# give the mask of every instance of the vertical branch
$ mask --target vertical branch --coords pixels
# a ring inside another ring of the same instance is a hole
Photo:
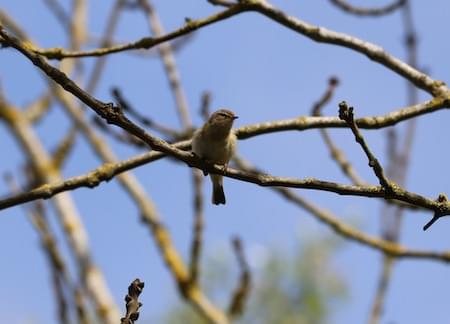
[[[162,257],[179,288],[180,292],[184,298],[196,308],[203,317],[214,323],[228,323],[224,313],[213,305],[203,294],[199,287],[190,283],[189,274],[181,257],[173,244],[169,233],[161,222],[160,217],[153,202],[147,194],[142,186],[136,178],[130,171],[116,176],[124,191],[128,193],[141,213],[143,221],[147,224],[150,229],[156,245],[160,252]],[[114,153],[104,140],[94,130],[86,120],[82,111],[76,107],[74,102],[69,94],[63,90],[58,88],[55,93],[57,97],[73,121],[91,145],[95,152],[104,162],[115,163],[117,159]]]
[[[189,114],[188,104],[183,90],[181,85],[180,78],[170,43],[166,42],[159,45],[158,49],[166,71],[170,86],[175,98],[179,118],[184,129],[188,129],[192,127],[192,123]],[[149,0],[138,0],[139,4],[148,16],[150,27],[152,32],[155,37],[159,37],[165,34],[164,28],[163,27],[156,12],[151,4]]]
[[[90,250],[87,236],[78,211],[70,195],[66,192],[56,196],[51,200],[53,202],[71,249],[75,256],[79,270],[79,275],[82,283],[88,292],[95,304],[98,316],[106,323],[115,323],[119,317],[119,313],[107,286],[102,273],[95,265],[90,254]],[[45,183],[49,183],[62,180],[59,170],[55,169],[52,165],[51,157],[37,137],[28,121],[19,110],[14,109],[7,105],[3,97],[0,101],[0,119],[4,120],[11,131],[19,142],[28,159],[30,160],[38,181]]]
[[[341,169],[344,174],[355,184],[360,185],[364,184],[364,182],[360,176],[356,172],[348,160],[343,152],[336,146],[331,137],[326,129],[322,128],[319,131],[322,137],[330,152],[331,156],[337,163]],[[339,82],[336,77],[330,77],[328,88],[322,97],[314,105],[312,111],[312,116],[321,116],[321,111],[326,104],[330,101]]]
[[[102,47],[107,47],[111,45],[112,38],[115,30],[118,23],[121,11],[123,7],[123,0],[116,0],[112,9],[106,26],[105,31],[99,46]],[[103,56],[96,59],[95,63],[90,76],[89,80],[87,84],[86,91],[93,94],[98,83],[105,66],[108,56]]]
[[[202,188],[203,180],[203,176],[201,170],[193,170],[194,202],[194,216],[193,237],[191,245],[190,262],[190,277],[192,282],[198,282],[202,244],[202,239],[204,227],[204,216],[203,207],[204,209]],[[209,93],[204,93],[202,96],[200,111],[205,121],[207,120],[209,115],[209,109],[210,99]]]
[[[246,302],[251,286],[251,276],[249,267],[244,255],[242,244],[241,240],[236,236],[232,241],[234,250],[236,255],[241,274],[240,277],[239,283],[232,295],[228,310],[231,318],[235,318],[243,314],[245,302]]]
[[[198,282],[200,263],[200,259],[202,247],[202,239],[204,226],[203,197],[202,190],[203,176],[201,170],[193,170],[194,194],[194,218],[193,233],[193,237],[191,245],[190,258],[190,280],[193,282]]]
[[[73,50],[78,50],[81,46],[87,39],[86,22],[87,14],[87,9],[86,0],[73,0],[73,14],[71,22],[70,31],[71,38],[70,36],[71,43],[70,48]]]
[[[388,150],[389,162],[388,169],[389,177],[391,177],[401,185],[405,184],[416,126],[416,118],[407,122],[404,142],[402,146],[403,150],[399,150],[397,134],[394,128],[388,135]],[[379,324],[383,311],[384,303],[395,264],[395,260],[392,256],[384,255],[383,260],[382,270],[380,274],[372,308],[370,313],[369,324]],[[398,243],[399,239],[404,209],[400,206],[389,206],[385,204],[382,211],[382,236],[385,240]],[[412,16],[410,0],[406,0],[402,8],[403,22],[405,29],[405,43],[407,55],[407,61],[410,66],[417,67],[417,39]],[[418,89],[407,81],[407,101],[408,105],[414,105],[418,100]]]
[[[39,236],[42,248],[47,258],[52,277],[56,303],[58,306],[58,316],[61,323],[70,323],[69,318],[69,311],[68,307],[72,306],[65,296],[65,289],[69,290],[72,296],[72,303],[75,305],[78,322],[82,324],[88,324],[87,314],[84,303],[84,299],[78,287],[76,287],[71,277],[62,254],[58,247],[57,241],[50,228],[46,215],[44,205],[42,201],[38,201],[31,204],[29,208],[25,208],[31,223]],[[11,175],[5,174],[5,180],[9,186],[12,192],[20,192],[19,187],[14,181]],[[29,182],[34,182],[36,179],[29,179]],[[32,177],[35,175],[28,175]]]

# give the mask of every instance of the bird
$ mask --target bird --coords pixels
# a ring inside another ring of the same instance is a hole
[[[224,165],[225,169],[235,152],[237,144],[237,140],[236,136],[232,130],[234,120],[238,118],[231,110],[225,109],[219,109],[212,114],[202,127],[195,131],[192,138],[192,152],[201,159],[211,163]],[[223,186],[223,176],[216,174],[210,174],[213,188],[212,193],[212,202],[214,205],[225,204],[226,202]],[[208,173],[204,171],[205,177]]]

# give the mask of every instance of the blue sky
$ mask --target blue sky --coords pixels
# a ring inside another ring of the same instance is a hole
[[[310,114],[311,105],[322,95],[330,76],[337,75],[341,82],[332,101],[324,110],[324,114],[337,115],[337,102],[344,100],[355,107],[356,116],[379,115],[406,105],[406,81],[387,69],[348,49],[317,43],[284,28],[256,13],[245,13],[196,32],[191,42],[175,55],[195,126],[202,124],[198,111],[203,90],[212,91],[212,107],[228,107],[238,114],[237,126]],[[131,201],[114,180],[93,190],[83,189],[72,192],[89,235],[92,252],[97,263],[104,272],[115,298],[120,306],[129,282],[137,276],[147,283],[142,299],[144,305],[142,316],[154,316],[177,299],[177,291]],[[304,211],[285,202],[268,189],[226,178],[227,205],[218,207],[206,204],[206,224],[205,240],[210,251],[229,242],[232,235],[238,234],[250,249],[278,244],[292,246],[299,233],[311,232],[322,235],[331,231]],[[0,281],[0,311],[9,323],[55,323],[55,313],[48,269],[36,235],[20,207],[1,211],[0,224],[2,274]],[[332,160],[317,130],[266,135],[239,142],[239,154],[275,175],[298,177],[314,177],[331,181],[348,182]],[[442,323],[446,317],[446,302],[450,296],[447,265],[437,262],[405,260],[398,263],[387,299],[384,322],[409,323]],[[94,95],[104,101],[112,100],[109,89],[118,85],[133,105],[156,120],[170,126],[179,127],[174,103],[160,60],[121,53],[110,56],[101,82]],[[155,203],[179,250],[184,256],[188,256],[192,220],[190,170],[184,165],[167,159],[138,168],[135,173]],[[356,18],[343,13],[325,1],[280,1],[271,2],[299,19],[376,43],[395,56],[405,58],[402,17],[399,12],[380,18]],[[444,170],[450,159],[449,152],[443,146],[448,135],[447,110],[419,118],[407,186],[409,190],[431,197],[450,191],[449,178]],[[336,257],[335,263],[350,283],[350,300],[336,311],[331,323],[361,323],[367,319],[380,266],[381,254],[350,242]],[[450,69],[447,36],[450,2],[411,1],[419,42],[419,64],[435,79],[449,81]],[[8,100],[20,107],[29,103],[42,93],[46,84],[44,76],[15,50],[0,50],[0,81]],[[25,1],[3,0],[0,7],[20,23],[33,39],[42,47],[67,46],[67,41],[57,21],[46,9],[43,1],[36,1],[31,5]],[[378,200],[337,196],[333,194],[301,190],[301,194],[349,222],[357,222],[367,233],[378,234],[381,204]],[[421,230],[431,215],[423,212],[405,213],[402,242],[413,248],[448,250],[450,222],[443,218],[426,233]],[[185,17],[200,18],[221,10],[203,1],[153,1],[166,30],[171,31],[182,25]],[[349,130],[341,129],[329,131],[361,175],[372,183],[378,183]],[[55,106],[50,114],[37,127],[37,133],[50,151],[71,125],[60,107]],[[24,156],[4,125],[0,123],[1,174],[12,170],[16,176],[24,163]],[[99,165],[87,143],[79,137],[72,157],[64,171],[64,177],[82,174]],[[116,34],[116,40],[135,40],[148,35],[148,25],[141,13],[127,12],[122,15]],[[88,23],[93,36],[101,36],[112,1],[90,1]],[[382,164],[386,165],[386,130],[364,131],[365,137]],[[139,152],[108,139],[115,152],[123,159]],[[63,241],[50,206],[50,216],[63,246]],[[91,71],[93,59],[85,59],[85,72]],[[204,192],[209,203],[210,183],[205,180]],[[0,181],[0,196],[9,191]],[[420,92],[420,102],[430,97]],[[404,124],[395,127],[402,132]]]

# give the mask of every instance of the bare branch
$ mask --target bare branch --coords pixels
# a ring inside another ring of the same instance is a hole
[[[377,238],[366,234],[355,229],[339,220],[337,216],[305,199],[288,188],[278,187],[271,187],[272,190],[278,193],[288,200],[309,212],[322,222],[329,226],[337,234],[368,247],[378,250],[386,255],[398,258],[424,259],[442,261],[446,263],[450,261],[450,250],[442,252],[418,250],[413,250],[394,242],[387,240]],[[235,161],[238,166],[248,172],[261,173],[262,171],[254,167],[247,162],[235,157]]]
[[[55,152],[52,155],[52,165],[59,170],[61,169],[64,163],[67,159],[72,149],[75,142],[77,133],[77,129],[75,127],[71,127],[65,136],[56,148]]]
[[[190,20],[182,27],[174,31],[160,37],[152,38],[154,37],[144,37],[137,41],[126,44],[100,48],[88,51],[68,51],[62,48],[41,49],[33,48],[33,51],[46,57],[49,59],[55,59],[60,60],[66,58],[70,58],[96,56],[100,56],[129,50],[142,49],[149,49],[160,44],[190,33],[198,29],[228,18],[239,13],[243,12],[245,8],[238,6],[234,6],[221,12],[199,20]]]
[[[120,14],[123,8],[123,0],[116,0],[112,8],[108,18],[103,36],[100,42],[100,47],[106,47],[110,46],[114,33],[114,32],[119,20]],[[99,57],[95,62],[90,75],[86,88],[89,93],[93,93],[99,81],[103,71],[106,64],[107,57]]]
[[[200,259],[202,248],[203,239],[204,219],[203,193],[202,192],[203,176],[200,170],[194,170],[192,175],[194,190],[194,217],[193,236],[191,244],[190,255],[190,275],[191,281],[196,282],[198,281],[200,269]]]
[[[68,30],[70,27],[69,23],[70,19],[68,15],[65,11],[64,9],[58,1],[59,0],[44,0],[44,2],[47,6],[49,10],[53,13],[56,18],[63,27],[64,29]]]
[[[199,168],[210,173],[225,175],[229,177],[254,183],[264,186],[281,186],[301,188],[317,189],[334,192],[345,195],[352,195],[390,199],[394,199],[413,204],[438,212],[440,216],[450,214],[450,204],[446,202],[437,202],[414,193],[409,192],[397,185],[389,184],[389,192],[384,187],[370,186],[356,186],[344,185],[312,179],[299,180],[295,179],[275,177],[260,174],[256,176],[240,171],[229,169],[225,170],[220,166],[206,163],[192,154],[180,150],[159,138],[146,132],[123,115],[122,111],[111,104],[105,104],[84,91],[63,73],[45,62],[43,58],[24,47],[19,40],[9,35],[0,28],[0,34],[6,42],[18,50],[56,82],[66,90],[74,95],[82,101],[110,124],[114,124],[129,132],[147,143],[152,149],[163,152],[177,158],[192,167]]]
[[[131,116],[137,119],[138,122],[143,125],[156,131],[161,134],[166,136],[172,139],[180,139],[184,137],[182,133],[176,130],[166,126],[158,123],[152,119],[141,114],[138,110],[134,108],[124,96],[119,88],[115,87],[111,89],[111,93],[115,99],[120,108]]]
[[[330,2],[346,12],[359,16],[369,16],[376,17],[386,15],[393,12],[401,7],[405,4],[406,0],[397,0],[389,4],[379,8],[362,8],[352,5],[351,5],[344,0],[330,0]]]
[[[158,48],[165,70],[171,90],[175,99],[177,109],[179,118],[184,129],[189,129],[192,127],[187,100],[181,85],[180,77],[170,43],[166,42],[161,44]],[[137,0],[141,7],[148,17],[150,28],[153,34],[157,38],[162,37],[165,33],[164,29],[156,12],[149,0]]]
[[[309,129],[324,128],[340,128],[347,127],[346,121],[341,120],[337,117],[319,117],[301,116],[293,119],[265,122],[242,127],[236,130],[236,134],[240,140],[264,134],[269,134],[274,132],[287,131],[300,131]],[[393,111],[385,115],[359,118],[355,120],[356,125],[362,129],[379,129],[394,125],[402,121],[450,107],[450,101],[439,97],[434,98],[434,99]]]
[[[0,24],[2,24],[10,30],[14,35],[22,40],[28,40],[28,37],[26,33],[22,28],[22,27],[17,24],[14,19],[13,19],[4,11],[0,9]]]
[[[231,297],[230,303],[228,308],[228,312],[230,315],[230,317],[234,319],[243,314],[244,310],[244,306],[249,294],[251,286],[251,275],[249,267],[244,254],[241,240],[236,236],[232,241],[234,251],[236,255],[241,274],[240,275],[240,279],[238,285],[235,289]]]
[[[75,255],[79,272],[80,281],[88,292],[96,307],[97,313],[102,320],[106,323],[114,323],[119,316],[118,311],[107,286],[102,273],[96,266],[92,259],[87,236],[78,211],[73,201],[68,193],[62,193],[54,198],[53,201],[60,222],[65,232],[71,251]],[[52,167],[51,158],[34,132],[31,125],[21,112],[7,105],[4,98],[0,102],[0,119],[3,119],[16,137],[27,155],[35,172],[37,180],[46,183],[58,182],[62,179],[58,170]]]
[[[307,23],[297,18],[288,15],[263,0],[248,0],[240,2],[239,6],[243,6],[248,10],[257,11],[282,25],[315,41],[319,42],[332,44],[349,48],[366,56],[370,59],[382,65],[405,78],[420,88],[435,96],[444,95],[442,96],[450,97],[449,90],[444,82],[435,80],[388,53],[380,47],[376,45],[346,34],[333,31]]]
[[[31,123],[35,123],[40,121],[46,114],[49,110],[51,103],[51,95],[50,93],[46,93],[42,95],[42,96],[26,107],[25,106],[24,112],[25,116]]]
[[[344,101],[339,104],[339,118],[346,121],[346,122],[351,129],[355,137],[356,142],[360,144],[369,161],[369,166],[373,169],[375,174],[379,180],[380,185],[388,192],[392,190],[392,186],[391,182],[387,179],[385,175],[382,167],[378,160],[371,151],[368,146],[358,127],[355,122],[353,112],[353,107],[348,107],[346,102]]]
[[[228,8],[236,4],[235,3],[235,2],[224,0],[206,0],[213,5],[216,5],[224,7],[228,7]]]
[[[139,295],[141,294],[144,287],[144,282],[142,282],[138,279],[135,279],[128,288],[128,293],[125,297],[126,305],[126,313],[125,317],[121,318],[121,324],[134,324],[138,320],[139,316],[139,310],[142,304],[139,300]]]
[[[347,159],[343,151],[338,148],[333,141],[326,129],[319,129],[321,135],[330,152],[331,156],[337,163],[343,172],[353,183],[357,185],[361,185],[366,184],[361,178],[356,172],[349,161]],[[312,111],[312,116],[320,116],[322,108],[330,101],[335,89],[339,82],[337,78],[331,77],[329,80],[329,86],[324,95],[320,98],[318,102],[314,104]]]
[[[377,288],[369,319],[368,324],[377,324],[380,322],[380,318],[383,312],[383,306],[386,294],[390,284],[395,261],[392,257],[388,256],[384,256],[382,266],[382,270],[380,276],[378,280]]]

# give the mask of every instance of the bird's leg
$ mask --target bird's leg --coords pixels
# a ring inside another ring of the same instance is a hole
[[[203,162],[205,163],[209,163],[209,162],[206,158],[198,156],[195,152],[191,151],[191,154],[195,157],[199,159]],[[208,172],[204,170],[202,170],[204,176],[207,176],[208,174]]]

